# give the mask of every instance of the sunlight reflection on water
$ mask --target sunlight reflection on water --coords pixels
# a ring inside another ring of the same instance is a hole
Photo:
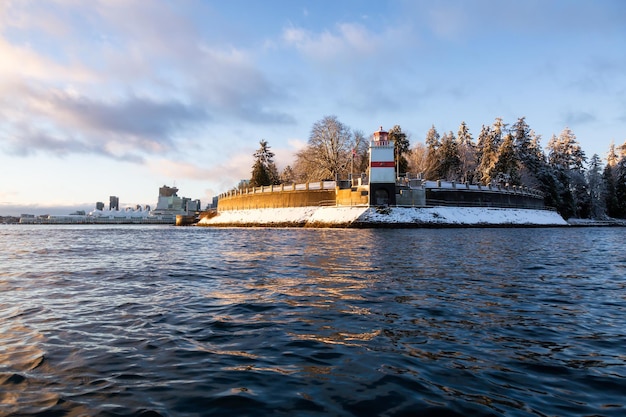
[[[318,415],[624,415],[623,391],[626,363],[622,348],[626,343],[624,229],[461,229],[439,230],[219,229],[121,226],[1,226],[0,309],[0,415],[160,415],[169,416],[277,414]]]

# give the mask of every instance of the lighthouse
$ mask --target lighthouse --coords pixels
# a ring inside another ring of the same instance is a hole
[[[389,135],[381,126],[379,130],[374,133],[370,142],[369,153],[370,158],[369,167],[369,204],[377,206],[388,205],[395,205],[396,201],[395,182],[396,182],[395,165],[395,142],[389,140]]]

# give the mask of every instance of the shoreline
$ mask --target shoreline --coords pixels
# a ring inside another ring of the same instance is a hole
[[[471,207],[450,207],[446,206],[436,207],[318,207],[311,206],[295,208],[277,208],[221,211],[215,217],[201,219],[196,225],[202,227],[306,227],[329,228],[464,228],[473,227],[477,228],[494,227],[566,227],[570,225],[558,213],[549,210]]]
[[[501,208],[422,207],[418,208],[400,207],[311,207],[236,210],[223,212],[211,217],[206,217],[197,222],[177,224],[173,221],[122,221],[86,222],[66,221],[21,223],[17,222],[0,222],[4,225],[81,225],[92,226],[131,225],[135,226],[152,225],[215,227],[237,227],[246,228],[259,227],[282,228],[350,228],[354,229],[373,228],[531,228],[558,227],[626,227],[626,220],[618,219],[563,219],[555,211],[545,210]],[[514,220],[502,218],[503,214],[519,214]],[[495,214],[497,218],[487,219],[475,216],[478,210],[485,218]],[[543,221],[537,222],[536,214],[547,216]],[[473,218],[461,216],[473,211]],[[413,213],[413,217],[408,221],[406,215]],[[450,218],[450,213],[455,213],[454,218]],[[422,216],[415,216],[421,212]]]

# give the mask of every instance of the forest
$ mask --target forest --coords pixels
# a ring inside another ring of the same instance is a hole
[[[573,218],[590,219],[626,218],[626,142],[620,146],[611,143],[604,161],[597,153],[588,158],[571,130],[566,127],[558,136],[553,134],[544,149],[541,144],[542,137],[530,128],[523,116],[510,126],[499,117],[490,125],[484,125],[475,139],[465,122],[461,122],[457,132],[438,132],[434,125],[427,131],[423,140],[411,145],[409,136],[397,124],[389,130],[389,137],[395,144],[397,172],[399,177],[407,176],[433,180],[438,179],[484,185],[498,183],[530,187],[544,193],[546,206],[556,209],[565,219]],[[261,140],[259,149],[255,152],[250,182],[239,186],[258,186],[275,184],[339,179],[367,172],[369,139],[361,131],[352,129],[339,121],[336,116],[327,116],[313,124],[307,145],[296,154],[294,161],[279,172],[274,161],[274,154],[266,140]]]

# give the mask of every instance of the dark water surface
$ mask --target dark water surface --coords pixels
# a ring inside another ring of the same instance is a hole
[[[626,228],[395,230],[276,229],[217,229],[138,226],[14,226],[0,226],[0,416],[259,416],[264,415],[333,416],[626,416]]]

